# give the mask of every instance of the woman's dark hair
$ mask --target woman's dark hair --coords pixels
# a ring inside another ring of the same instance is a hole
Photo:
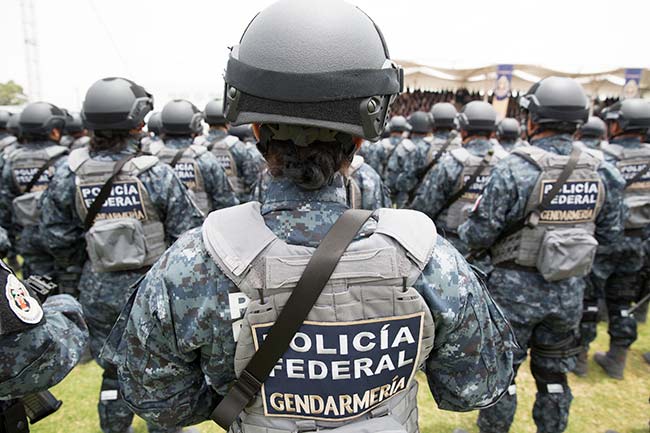
[[[333,142],[314,142],[305,147],[296,145],[290,141],[270,140],[262,151],[267,161],[269,170],[273,177],[286,177],[300,187],[307,190],[317,190],[328,184],[332,179],[335,173],[348,166],[354,153],[354,144],[350,150],[349,144],[344,144],[337,141]]]
[[[120,130],[113,131],[107,130],[97,130],[91,132],[91,140],[89,146],[92,151],[110,151],[119,152],[127,146],[128,140],[135,137],[128,131]]]

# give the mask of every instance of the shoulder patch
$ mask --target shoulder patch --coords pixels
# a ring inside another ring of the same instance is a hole
[[[21,321],[28,324],[37,324],[43,319],[43,311],[38,301],[32,296],[19,279],[12,274],[8,275],[5,287],[5,295],[11,310],[16,316]]]

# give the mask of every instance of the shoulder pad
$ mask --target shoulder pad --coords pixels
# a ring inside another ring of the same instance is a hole
[[[194,152],[197,157],[198,157],[208,152],[208,150],[205,146],[197,144],[191,144],[189,148]]]
[[[463,147],[459,147],[459,148],[452,149],[449,153],[458,161],[462,164],[466,164],[464,163],[469,160],[472,156],[469,151]]]
[[[142,155],[132,159],[130,162],[138,171],[143,172],[151,168],[157,164],[159,160],[156,156],[150,155]]]
[[[494,157],[498,160],[500,160],[505,158],[510,155],[509,154],[498,142],[494,142],[493,145]]]
[[[604,155],[602,151],[597,149],[593,149],[589,147],[582,142],[577,140],[574,144],[574,145],[582,150],[584,154],[588,155],[596,159],[601,162],[604,161]]]
[[[206,137],[204,135],[200,135],[194,138],[193,144],[205,146],[207,146],[210,144]]]
[[[5,147],[17,142],[17,138],[15,136],[9,135],[0,140],[0,147]]]
[[[437,234],[434,222],[423,213],[414,210],[381,208],[376,211],[378,219],[378,224],[375,233],[379,233],[390,237],[399,243],[419,264],[422,269],[431,257],[436,241]]]
[[[84,147],[73,150],[68,157],[68,164],[70,168],[75,173],[86,161],[90,159],[89,149],[87,147]]]
[[[231,135],[227,135],[223,140],[223,141],[228,147],[232,147],[233,146],[239,142],[239,139],[236,137]]]
[[[45,149],[46,154],[51,158],[60,155],[65,154],[69,152],[69,148],[63,146],[57,145],[53,146],[50,146],[46,148]]]
[[[353,172],[360,168],[365,162],[364,158],[363,157],[359,155],[355,155],[351,163],[350,168],[352,172]]]
[[[257,202],[249,202],[244,204],[218,210],[209,214],[202,226],[202,236],[207,250],[215,262],[226,267],[226,271],[236,276],[242,275],[257,256],[278,237],[267,227],[261,214],[261,204]],[[226,226],[229,230],[223,230]]]
[[[543,169],[538,161],[545,153],[545,151],[535,146],[526,146],[524,147],[519,147],[514,149],[511,154],[517,155],[541,169]]]
[[[163,149],[165,147],[163,142],[159,140],[157,141],[152,140],[148,142],[148,150],[151,155],[158,155]]]
[[[417,148],[416,144],[411,140],[405,138],[405,139],[401,141],[400,145],[409,153],[415,151]]]
[[[608,142],[606,143],[602,143],[601,146],[601,150],[605,153],[609,154],[617,159],[621,159],[623,155],[624,148],[622,146],[614,144]]]

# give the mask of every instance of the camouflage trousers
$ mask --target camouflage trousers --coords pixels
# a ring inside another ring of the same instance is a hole
[[[492,295],[510,321],[520,347],[515,352],[514,362],[516,370],[524,361],[530,348],[531,358],[531,371],[536,381],[538,390],[533,409],[533,417],[536,424],[538,433],[559,433],[565,431],[568,421],[570,405],[573,398],[565,375],[575,367],[576,355],[563,353],[577,346],[578,331],[582,308],[584,281],[580,279],[571,279],[556,283],[548,283],[536,272],[505,269],[497,267],[492,273],[488,281],[488,287]],[[482,433],[503,433],[508,432],[515,416],[517,401],[516,386],[511,386],[508,393],[494,406],[480,411],[477,424]]]
[[[134,414],[122,398],[119,389],[116,367],[102,359],[100,355],[103,346],[120,314],[123,307],[127,302],[132,292],[132,287],[140,278],[143,274],[135,272],[120,272],[98,273],[94,272],[88,261],[84,267],[79,285],[80,293],[80,299],[90,334],[90,350],[93,357],[104,371],[98,407],[101,432],[106,433],[121,433],[126,432],[133,422]],[[149,433],[156,433],[175,432],[176,429],[166,429],[147,423]]]
[[[53,275],[55,268],[54,258],[46,252],[39,235],[37,227],[25,227],[16,238],[14,245],[17,253],[21,255],[24,261],[22,266],[23,278],[27,278],[32,275]]]

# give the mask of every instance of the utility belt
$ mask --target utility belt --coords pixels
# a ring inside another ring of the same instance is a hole
[[[29,433],[29,424],[34,424],[52,414],[58,410],[62,404],[53,394],[48,391],[42,391],[42,392],[31,394],[17,400],[8,401],[8,406],[2,408],[0,415],[0,433]]]
[[[644,229],[627,229],[625,230],[624,231],[624,236],[629,237],[640,238],[645,238]]]

